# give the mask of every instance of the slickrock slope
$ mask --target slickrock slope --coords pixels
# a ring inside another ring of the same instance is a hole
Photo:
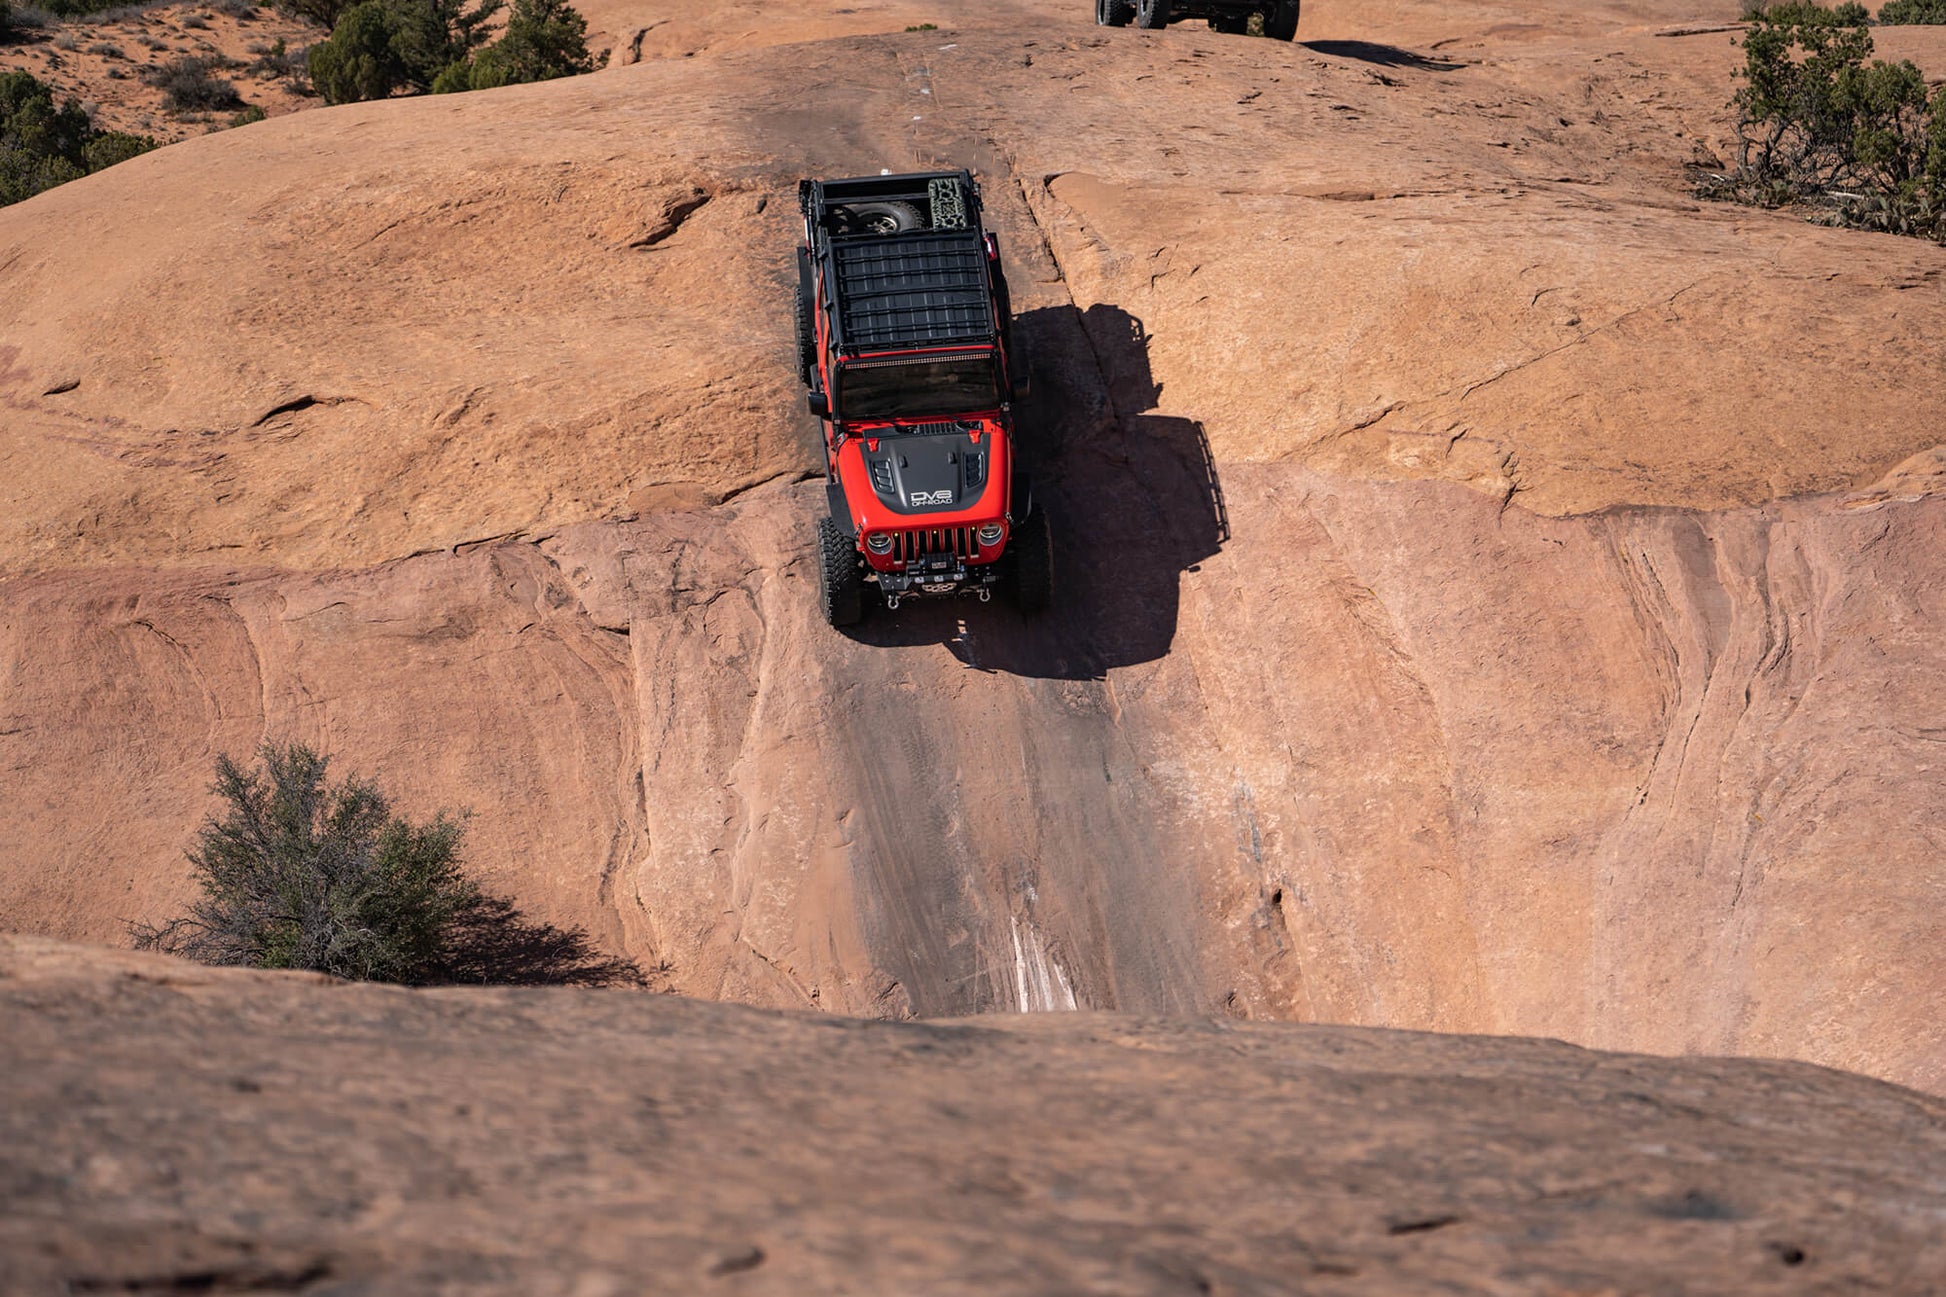
[[[953,1293],[1848,1293],[1924,1291],[1946,1267],[1946,1106],[1935,1098],[1802,1064],[1601,1054],[1547,1042],[1089,1014],[907,1024],[776,1013],[627,992],[401,991],[292,975],[226,972],[21,938],[0,938],[0,1282],[11,1292]]]
[[[1735,4],[1306,5],[1305,44],[1093,28],[1084,7],[1000,6],[933,31],[854,34],[767,48],[720,28],[588,78],[483,94],[315,111],[171,148],[0,212],[0,927],[101,941],[180,907],[210,759],[272,737],[317,742],[421,811],[469,805],[473,863],[543,919],[582,924],[689,994],[889,1016],[1077,1006],[1556,1036],[1616,1049],[1786,1055],[1946,1089],[1942,766],[1946,251],[1688,200],[1681,165],[1725,144]],[[912,608],[842,637],[817,624],[810,585],[811,435],[788,362],[787,271],[798,176],[947,161],[976,167],[1000,230],[1039,390],[1022,415],[1061,548],[1062,606],[1032,627],[997,605]],[[1884,33],[1880,48],[1946,72],[1946,30]]]

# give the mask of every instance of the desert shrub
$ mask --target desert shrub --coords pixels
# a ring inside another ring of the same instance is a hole
[[[144,80],[163,91],[165,107],[176,113],[209,112],[241,107],[242,100],[233,83],[226,79],[213,75],[214,71],[227,65],[220,58],[198,55],[186,55],[145,69]]]
[[[295,744],[261,749],[262,769],[245,772],[224,755],[217,759],[214,791],[224,802],[224,814],[206,820],[189,855],[201,894],[186,916],[159,926],[132,925],[136,947],[178,954],[209,964],[318,971],[341,977],[419,985],[458,982],[639,984],[643,977],[632,962],[600,956],[580,931],[527,922],[509,902],[483,892],[460,864],[463,818],[443,812],[420,825],[393,814],[390,803],[374,784],[354,778],[335,783],[328,780],[328,758]]]
[[[38,5],[50,15],[64,20],[83,19],[97,20],[98,16],[117,11],[124,13],[138,13],[156,6],[152,5],[129,6],[128,0],[38,0]]]
[[[386,98],[406,83],[407,70],[395,47],[396,8],[384,0],[365,0],[342,13],[330,38],[310,48],[307,58],[308,71],[314,86],[330,105]]]
[[[0,73],[0,206],[21,201],[54,186],[98,170],[156,146],[149,138],[96,130],[86,112],[72,99],[57,105],[52,89],[25,72]]]
[[[1874,49],[1865,9],[1856,3],[1829,9],[1802,2],[1758,8],[1744,40],[1743,84],[1735,95],[1740,149],[1735,171],[1702,176],[1699,193],[1771,206],[1817,203],[1828,221],[1946,238],[1939,212],[1946,204],[1946,89],[1929,97],[1922,72],[1909,62],[1870,61]]]
[[[317,24],[328,30],[334,29],[344,13],[359,0],[274,0],[275,8],[289,16]]]
[[[104,24],[130,22],[139,23],[146,21],[149,11],[159,6],[162,0],[155,0],[155,2],[135,5],[117,4],[113,7],[94,10],[85,15],[87,21],[94,24]]]
[[[508,24],[500,39],[469,60],[449,66],[432,85],[435,93],[482,89],[541,81],[590,72],[598,65],[586,47],[586,22],[582,15],[563,0],[515,0]]]
[[[1878,12],[1877,20],[1880,25],[1933,25],[1946,24],[1946,0],[1888,0]]]
[[[251,105],[232,116],[227,123],[228,128],[234,128],[256,123],[267,119],[267,113],[261,106]]]
[[[83,161],[87,171],[91,174],[149,151],[157,147],[157,142],[151,137],[122,132],[102,131],[94,134],[82,148]]]
[[[487,38],[487,24],[499,11],[504,0],[480,0],[469,9],[461,0],[363,0],[342,13],[330,38],[311,49],[308,66],[313,83],[328,102],[336,104],[387,97],[398,90],[428,91],[446,68],[465,61]]]
[[[258,56],[249,66],[249,72],[260,78],[298,78],[308,76],[308,50],[290,51],[284,39],[280,38],[268,46],[257,43],[248,47],[248,51]]]

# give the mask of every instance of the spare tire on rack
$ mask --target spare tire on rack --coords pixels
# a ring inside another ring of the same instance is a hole
[[[1139,28],[1155,30],[1165,28],[1170,20],[1171,0],[1136,0],[1135,9],[1135,25]]]
[[[833,210],[844,217],[855,232],[879,235],[890,235],[924,228],[925,222],[919,209],[910,203],[899,201],[886,201],[849,204]]]

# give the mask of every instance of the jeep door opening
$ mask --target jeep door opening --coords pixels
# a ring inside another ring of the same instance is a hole
[[[806,241],[799,247],[795,315],[798,366],[824,439],[828,510],[816,527],[823,612],[833,626],[853,625],[864,615],[867,586],[876,585],[888,609],[907,598],[971,592],[985,603],[996,586],[1007,588],[1023,612],[1038,612],[1051,602],[1051,552],[1048,525],[1015,461],[1013,401],[1025,392],[1025,372],[1012,348],[1010,304],[996,236],[982,229],[979,188],[967,170],[799,182]]]

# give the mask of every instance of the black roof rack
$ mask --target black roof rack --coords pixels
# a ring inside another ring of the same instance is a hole
[[[982,344],[996,340],[994,292],[980,210],[978,185],[967,170],[801,181],[799,193],[812,254],[823,259],[836,350],[850,356],[879,351]],[[894,232],[870,228],[852,215],[865,205],[903,209],[918,217],[918,227]]]
[[[848,353],[991,341],[995,332],[983,237],[978,230],[918,231],[888,237],[837,241],[832,246],[841,347]]]

